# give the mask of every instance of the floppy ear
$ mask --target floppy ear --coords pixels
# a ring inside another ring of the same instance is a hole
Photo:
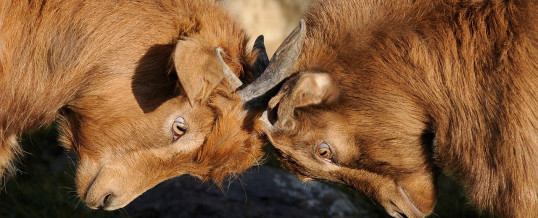
[[[283,86],[277,95],[270,100],[268,106],[268,120],[278,128],[290,129],[294,128],[294,111],[296,108],[329,103],[336,101],[339,95],[339,91],[336,84],[328,74],[324,73],[301,73],[289,79]]]
[[[204,47],[194,40],[187,39],[178,41],[174,53],[173,59],[176,72],[180,83],[188,98],[191,105],[193,105],[197,102],[204,102],[216,86],[225,78],[234,86],[238,86],[234,83],[240,82],[240,81],[222,59],[223,51],[221,48],[209,49]]]

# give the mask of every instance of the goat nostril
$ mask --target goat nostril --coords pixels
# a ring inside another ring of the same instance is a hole
[[[105,208],[109,206],[114,196],[111,192],[110,194],[108,194],[104,197],[100,208]]]

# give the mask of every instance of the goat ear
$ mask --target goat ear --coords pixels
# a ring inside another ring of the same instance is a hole
[[[174,53],[173,59],[176,72],[180,83],[188,98],[191,105],[194,105],[197,101],[204,102],[215,87],[225,78],[225,71],[230,72],[231,71],[224,61],[223,61],[221,56],[222,49],[218,48],[216,51],[212,49],[206,49],[197,42],[193,40],[180,40],[177,44]]]
[[[324,73],[301,73],[289,79],[283,86],[277,95],[270,100],[268,106],[268,120],[273,124],[279,128],[285,128],[287,129],[294,128],[294,119],[293,115],[296,108],[335,102],[340,94],[336,84],[328,74]]]

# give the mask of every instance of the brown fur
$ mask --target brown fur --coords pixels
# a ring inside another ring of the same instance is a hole
[[[267,131],[268,136],[278,150],[284,164],[302,177],[328,180],[345,183],[365,193],[383,205],[391,215],[421,216],[431,213],[435,202],[437,169],[441,169],[458,178],[465,187],[470,201],[481,209],[490,211],[501,217],[534,217],[538,214],[538,81],[538,6],[535,1],[518,0],[464,1],[360,1],[336,0],[315,4],[306,14],[308,33],[302,55],[295,68],[297,74],[285,84],[278,95],[271,100],[269,118],[275,123]],[[315,150],[323,142],[331,144],[335,160],[331,164],[316,157]],[[331,75],[330,86],[302,86],[306,75],[320,76],[324,74]],[[326,96],[318,93],[335,93],[339,93],[337,101]]]
[[[149,188],[166,179],[186,173],[219,182],[229,175],[237,173],[256,163],[261,153],[262,141],[254,130],[240,124],[246,115],[229,107],[239,104],[239,100],[230,95],[231,90],[226,82],[218,84],[214,90],[202,83],[197,87],[203,90],[191,105],[182,86],[177,86],[178,77],[196,73],[205,82],[213,82],[205,76],[216,69],[215,48],[220,47],[225,51],[224,61],[244,81],[251,80],[250,65],[253,59],[246,48],[247,36],[214,1],[165,0],[121,1],[1,1],[0,6],[0,103],[0,175],[4,175],[6,170],[13,171],[13,159],[20,149],[16,142],[16,136],[59,119],[62,143],[67,148],[74,149],[79,158],[76,181],[79,195],[92,208],[101,207],[112,209],[122,207]],[[172,142],[171,124],[178,115],[186,119],[188,132],[176,142]],[[183,41],[193,42],[196,46],[183,46]],[[235,137],[222,137],[229,130]],[[188,53],[192,58],[175,54]],[[176,57],[190,58],[185,60]]]

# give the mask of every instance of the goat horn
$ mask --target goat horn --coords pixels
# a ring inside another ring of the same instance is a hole
[[[269,60],[264,43],[264,37],[263,35],[259,35],[256,39],[253,48],[253,52],[257,52],[258,56],[252,67],[254,80],[258,78],[265,70],[269,64]]]
[[[235,90],[241,86],[242,85],[242,81],[237,77],[223,59],[222,54],[223,53],[224,53],[223,49],[220,47],[219,47],[215,49],[220,63],[223,69],[224,78],[228,81],[234,90]]]
[[[299,26],[287,37],[274,54],[268,66],[263,73],[250,84],[242,89],[238,91],[243,101],[248,103],[244,106],[247,108],[257,108],[266,106],[266,102],[269,98],[263,96],[270,95],[274,88],[278,86],[279,84],[293,73],[292,70],[296,63],[301,52],[305,37],[306,37],[306,28],[305,21],[301,19]]]

